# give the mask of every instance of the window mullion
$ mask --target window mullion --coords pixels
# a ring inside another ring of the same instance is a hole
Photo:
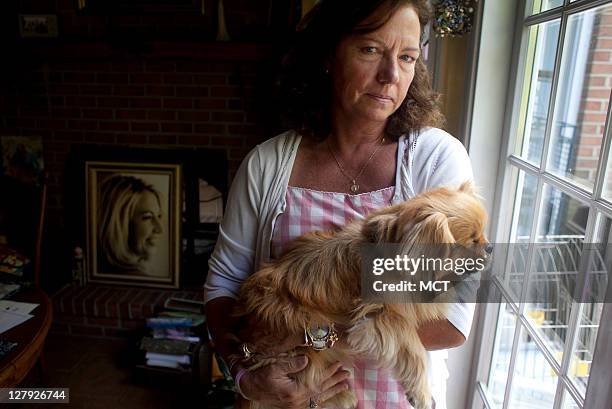
[[[519,300],[519,308],[517,316],[508,372],[508,377],[504,394],[504,401],[502,409],[508,409],[510,395],[513,381],[514,370],[516,358],[521,332],[526,329],[521,324],[521,319],[525,306],[524,300],[525,300],[531,267],[531,261],[533,257],[534,249],[533,241],[537,233],[538,225],[537,220],[538,220],[541,207],[540,204],[543,188],[542,180],[538,178],[538,183],[534,203],[534,219],[532,223],[530,234],[532,241],[529,245],[528,253],[525,265],[525,276]]]
[[[529,281],[531,273],[532,262],[535,251],[535,244],[538,231],[539,219],[541,208],[540,202],[541,203],[543,192],[543,180],[539,177],[534,202],[535,209],[533,213],[533,219],[530,234],[529,236],[531,241],[529,244],[527,257],[525,263],[525,275],[519,299],[519,311],[518,313],[519,317],[524,313],[526,302],[525,302],[527,294]]]
[[[578,323],[580,321],[580,317],[582,313],[582,304],[578,302],[572,301],[572,310],[570,315],[570,319],[568,331],[568,337],[565,344],[560,372],[555,395],[553,409],[560,409],[563,399],[563,393],[565,389],[564,384],[571,383],[567,374],[571,361],[572,353],[576,344]],[[582,407],[582,402],[579,406]]]
[[[573,352],[576,345],[579,332],[579,328],[583,307],[581,295],[585,284],[589,265],[589,253],[585,255],[584,246],[579,265],[578,278],[571,310],[567,337],[564,350],[559,377],[564,382],[558,382],[555,398],[555,402],[554,409],[559,409],[562,402],[563,392],[566,389],[576,400],[582,406],[583,400],[569,378],[568,371],[571,364]],[[585,238],[583,243],[591,243],[595,241],[594,237],[597,218],[597,213],[591,208],[588,217],[585,233]],[[564,383],[573,387],[564,387]],[[581,297],[576,300],[577,296]]]
[[[564,11],[561,16],[560,26],[559,30],[555,60],[553,71],[550,97],[547,116],[542,156],[540,166],[540,173],[544,173],[547,167],[548,157],[550,149],[550,143],[553,125],[555,108],[557,97],[557,92],[561,66],[565,34],[568,16]]]
[[[523,330],[521,327],[521,321],[517,315],[515,326],[514,334],[511,353],[510,357],[510,361],[508,369],[508,375],[506,383],[506,387],[504,393],[504,397],[503,404],[501,409],[508,409],[510,394],[513,381],[516,358],[521,332]]]
[[[523,314],[517,318],[521,323],[523,328],[531,337],[533,341],[536,345],[548,363],[553,369],[558,375],[561,369],[555,358],[540,336],[537,332],[535,328],[528,320]]]
[[[477,392],[480,396],[483,402],[486,409],[497,409],[495,405],[493,404],[493,400],[489,393],[487,385],[481,382],[477,382],[477,387],[476,394]]]
[[[548,10],[540,13],[529,16],[525,19],[524,24],[528,27],[539,24],[547,22],[562,17],[562,11],[558,8],[554,9]]]
[[[534,244],[537,233],[539,216],[541,208],[540,203],[542,197],[543,187],[542,179],[538,177],[538,184],[534,201],[535,208],[533,213],[534,217],[531,228],[530,234],[531,242],[529,245],[527,258],[525,264],[525,276],[522,287],[521,293],[519,297],[519,308],[517,316],[508,373],[508,377],[504,394],[504,401],[502,409],[508,409],[509,399],[512,387],[515,363],[521,332],[526,329],[521,324],[521,317],[525,308],[525,303],[526,293],[528,289],[528,285],[535,245]]]

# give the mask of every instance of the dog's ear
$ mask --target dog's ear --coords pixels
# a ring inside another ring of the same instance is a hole
[[[448,225],[448,219],[446,215],[440,212],[434,212],[415,224],[412,230],[409,234],[414,234],[418,237],[418,241],[423,244],[450,244],[455,243],[455,239]]]
[[[372,242],[376,243],[381,242],[387,242],[389,243],[397,241],[398,236],[397,225],[398,213],[396,207],[391,207],[371,215],[365,220],[362,229],[362,233],[368,242]]]
[[[425,217],[419,217],[415,218],[414,223],[404,230],[402,239],[400,252],[411,257],[420,257],[425,255],[428,258],[443,258],[447,257],[450,246],[443,244],[451,244],[455,243],[455,239],[451,233],[446,215],[440,212],[428,213]]]
[[[465,180],[460,186],[458,191],[463,192],[475,195],[476,193],[476,188],[472,180]]]

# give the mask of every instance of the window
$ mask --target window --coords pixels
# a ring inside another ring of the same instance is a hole
[[[611,326],[601,317],[612,312],[608,275],[612,267],[612,174],[610,97],[612,85],[612,2],[597,0],[527,0],[521,13],[520,34],[514,65],[512,105],[507,111],[509,115],[502,189],[495,214],[499,215],[495,237],[496,243],[510,243],[503,276],[495,282],[502,295],[502,303],[485,305],[485,325],[481,329],[482,345],[479,352],[476,390],[471,408],[506,409],[574,409],[604,407],[592,395],[606,396],[608,407],[612,394],[612,366],[598,357],[611,357],[612,347],[609,331],[600,331],[600,325]]]

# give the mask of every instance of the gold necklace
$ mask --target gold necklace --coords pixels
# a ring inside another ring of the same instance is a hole
[[[339,161],[334,152],[328,138],[327,145],[331,154],[335,161],[342,174],[351,182],[350,189],[351,193],[357,193],[359,190],[359,185],[356,180],[361,176],[364,171],[369,163],[373,158],[378,151],[384,144],[385,138],[383,137],[380,142],[380,143],[376,148],[371,154],[360,170],[356,176],[352,177],[346,172],[344,168]]]

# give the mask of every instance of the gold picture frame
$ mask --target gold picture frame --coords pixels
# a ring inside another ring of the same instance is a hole
[[[160,164],[89,161],[85,163],[86,215],[86,281],[90,283],[111,284],[122,284],[161,288],[179,288],[181,241],[182,168],[180,164]]]

